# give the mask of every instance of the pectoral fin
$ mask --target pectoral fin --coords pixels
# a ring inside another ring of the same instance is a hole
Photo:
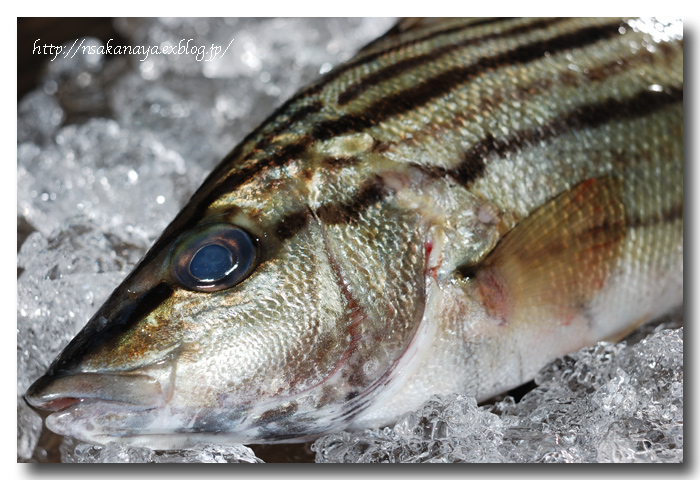
[[[559,195],[536,210],[507,233],[479,266],[461,268],[463,274],[472,277],[488,314],[501,322],[554,320],[567,325],[604,285],[616,263],[622,241],[625,235],[625,214],[621,196],[621,180],[606,177],[586,180]]]

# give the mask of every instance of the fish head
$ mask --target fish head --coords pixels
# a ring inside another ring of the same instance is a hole
[[[263,169],[258,177],[246,174],[246,164],[228,172],[215,171],[128,277],[25,395],[30,405],[55,412],[46,418],[50,430],[93,443],[117,441],[163,448],[177,448],[203,442],[265,443],[302,440],[347,427],[396,376],[418,329],[424,306],[425,247],[420,217],[396,205],[394,191],[381,177],[361,171],[307,173],[295,168]]]

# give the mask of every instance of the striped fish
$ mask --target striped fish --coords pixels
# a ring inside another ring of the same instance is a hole
[[[600,340],[620,338],[636,326],[683,304],[683,24],[642,19],[492,19],[405,20],[284,104],[222,161],[135,269],[25,396],[32,406],[52,411],[46,425],[56,432],[94,443],[118,441],[163,448],[185,447],[200,442],[260,443],[303,440],[334,431],[383,426],[419,406],[434,393],[462,392],[483,400],[530,380],[547,361]]]

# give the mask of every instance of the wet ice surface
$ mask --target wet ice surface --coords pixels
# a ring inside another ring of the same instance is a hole
[[[72,338],[131,269],[220,159],[241,139],[302,85],[346,59],[393,24],[391,19],[250,19],[240,20],[140,19],[118,21],[117,26],[134,45],[176,44],[182,39],[194,38],[199,45],[215,43],[225,48],[233,38],[228,54],[213,62],[197,62],[193,56],[151,56],[142,63],[136,54],[107,61],[98,55],[77,55],[69,60],[48,62],[42,85],[18,104],[18,221],[32,229],[18,253],[18,392],[24,392]],[[434,399],[420,411],[407,416],[394,429],[332,435],[318,440],[314,445],[318,461],[682,461],[682,330],[661,333],[635,346],[607,345],[575,354],[548,367],[538,377],[542,385],[516,405],[506,399],[493,407],[477,407],[471,399],[460,397]],[[186,451],[168,452],[110,444],[100,448],[65,438],[60,447],[41,441],[42,419],[18,397],[18,461],[42,461],[59,457],[66,462],[256,462],[251,449],[236,445],[208,445]],[[86,44],[99,45],[96,39],[86,39]],[[641,340],[651,330],[636,334]]]

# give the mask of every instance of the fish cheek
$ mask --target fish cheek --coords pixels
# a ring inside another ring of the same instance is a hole
[[[312,225],[297,232],[293,238],[286,239],[277,251],[261,264],[249,278],[233,289],[204,295],[201,302],[209,305],[185,320],[187,327],[178,362],[178,388],[188,401],[230,407],[280,401],[311,389],[323,382],[340,360],[346,347],[345,334],[341,324],[345,313],[337,287],[326,278],[331,273],[327,260],[318,247],[318,227]],[[299,405],[299,411],[305,410],[306,405]]]
[[[332,270],[331,278],[340,293],[347,312],[344,328],[351,342],[337,383],[338,397],[347,402],[360,395],[369,395],[384,381],[389,381],[392,372],[399,364],[420,323],[425,305],[425,230],[421,217],[395,203],[390,195],[378,199],[374,198],[359,211],[348,208],[346,214],[353,212],[354,216],[338,223],[333,215],[326,214],[324,226],[327,254]]]

